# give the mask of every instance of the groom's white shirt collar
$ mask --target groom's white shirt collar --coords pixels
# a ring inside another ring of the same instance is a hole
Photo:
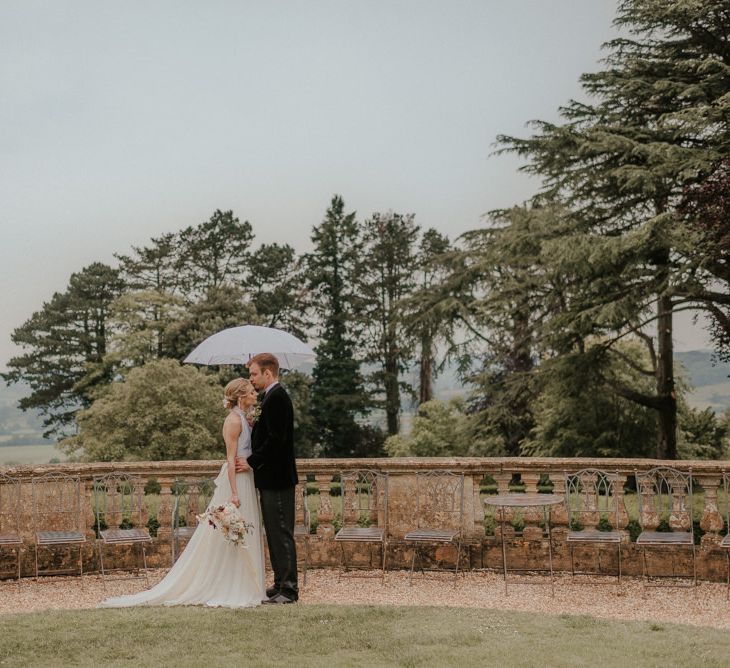
[[[272,389],[278,385],[279,385],[279,381],[275,381],[267,387],[264,391],[264,395],[267,395]]]

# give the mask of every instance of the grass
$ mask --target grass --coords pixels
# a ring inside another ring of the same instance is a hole
[[[57,459],[64,462],[66,455],[57,449],[54,444],[39,444],[34,445],[4,446],[0,447],[0,466],[21,465],[44,464],[48,463],[52,459]]]
[[[552,616],[478,609],[341,606],[281,606],[236,611],[194,608],[159,608],[38,613],[0,617],[0,666],[49,665],[227,666],[234,665],[279,666],[473,666],[496,665],[519,666],[623,666],[628,663],[644,666],[692,665],[725,666],[730,649],[730,635],[723,630],[648,622],[622,622],[572,616]]]

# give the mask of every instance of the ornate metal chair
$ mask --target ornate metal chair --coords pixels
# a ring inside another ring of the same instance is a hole
[[[146,583],[149,585],[148,573],[146,561],[146,546],[152,539],[146,525],[147,514],[144,497],[144,481],[137,476],[118,472],[113,472],[103,476],[94,477],[93,482],[94,510],[98,539],[97,544],[103,583],[106,584],[106,571],[104,563],[104,555],[107,547],[120,545],[139,546],[139,550]],[[135,571],[139,574],[139,566]]]
[[[574,560],[574,545],[594,544],[598,546],[598,572],[578,572],[582,575],[602,574],[601,563],[601,546],[614,546],[617,553],[617,585],[621,580],[621,553],[622,533],[618,528],[620,524],[619,508],[621,495],[616,493],[616,486],[621,483],[618,475],[595,469],[585,469],[572,473],[565,473],[565,500],[569,529],[566,540],[569,547],[572,576],[576,575]]]
[[[303,577],[303,584],[306,585],[309,560],[309,544],[311,533],[311,521],[310,512],[307,499],[307,481],[305,479],[296,486],[295,501],[295,523],[294,534],[295,538],[299,538],[304,544]]]
[[[685,577],[674,573],[674,561],[672,561],[672,575],[650,576],[646,554],[647,547],[659,549],[678,548],[690,548],[692,556],[692,585],[668,585],[672,586],[696,586],[696,554],[692,513],[693,492],[691,470],[686,474],[670,467],[656,467],[644,473],[635,472],[637,485],[639,513],[639,522],[642,530],[635,543],[642,547],[643,574],[646,585],[650,584],[650,578],[668,577],[672,578]]]
[[[210,478],[191,480],[180,479],[176,480],[173,486],[173,493],[175,497],[172,514],[172,565],[176,562],[182,551],[180,546],[182,540],[188,541],[198,525],[197,515],[203,513],[208,506],[215,490],[214,480]]]
[[[456,584],[461,553],[461,546],[464,506],[464,475],[445,471],[424,471],[416,474],[416,488],[415,492],[417,528],[406,533],[404,540],[413,545],[413,552],[410,575],[411,585],[417,559],[422,572],[422,548],[427,545],[441,545],[448,544],[456,546],[456,556],[454,572],[454,584]]]
[[[369,548],[369,566],[373,568],[372,555],[372,545],[380,545],[382,570],[381,579],[385,578],[387,554],[388,496],[388,478],[387,474],[367,469],[341,472],[342,526],[335,536],[335,542],[339,543],[341,548],[341,566],[340,577],[352,567],[347,561],[345,543],[367,544]]]
[[[31,478],[34,527],[35,575],[37,581],[39,574],[39,564],[38,553],[40,548],[52,550],[60,546],[79,547],[79,570],[80,580],[83,587],[83,547],[86,542],[85,530],[81,505],[81,482],[79,476],[72,476],[57,471]],[[54,571],[46,570],[46,574],[75,572],[74,568]]]
[[[0,472],[0,548],[8,548],[14,551],[16,562],[17,579],[20,584],[21,570],[21,551],[23,543],[20,532],[21,502],[21,480],[17,478]]]

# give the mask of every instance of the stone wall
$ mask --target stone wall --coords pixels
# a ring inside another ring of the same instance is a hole
[[[463,514],[460,521],[464,544],[461,563],[466,568],[501,568],[502,559],[499,524],[487,508],[486,523],[484,499],[493,492],[524,491],[531,494],[546,490],[544,483],[549,481],[555,494],[565,493],[565,473],[587,468],[598,468],[618,477],[617,491],[632,483],[634,475],[658,466],[671,466],[691,474],[696,487],[695,514],[703,534],[697,548],[697,577],[722,581],[728,576],[724,550],[719,546],[728,505],[722,475],[730,469],[730,462],[637,460],[633,459],[472,458],[391,458],[387,459],[317,459],[297,461],[301,481],[309,488],[308,502],[315,523],[311,535],[298,538],[302,557],[307,543],[310,567],[337,566],[341,550],[333,540],[340,521],[338,496],[331,494],[333,477],[343,471],[370,469],[388,473],[388,561],[391,568],[409,567],[412,551],[403,539],[406,532],[416,527],[416,473],[429,470],[450,471],[464,476]],[[0,468],[0,472],[20,478],[22,489],[21,531],[24,541],[22,572],[25,577],[34,574],[34,527],[31,479],[53,470],[81,477],[80,523],[88,538],[84,550],[85,572],[98,570],[94,527],[93,477],[120,470],[159,483],[159,494],[148,495],[149,506],[156,508],[159,530],[148,550],[148,564],[167,568],[171,562],[172,511],[177,480],[212,478],[217,475],[221,461],[182,461],[73,464]],[[511,566],[536,569],[547,567],[547,549],[542,510],[529,509],[508,514],[505,533]],[[642,574],[641,550],[629,539],[630,522],[637,519],[636,494],[619,495],[622,508],[618,528],[623,532],[622,561],[624,574]],[[565,539],[568,530],[566,508],[560,504],[551,512],[555,570],[570,570],[570,558]],[[651,552],[651,572],[667,574],[691,571],[690,549]],[[66,568],[75,565],[75,552],[42,550],[38,555],[42,568]],[[575,549],[575,568],[591,570],[599,563],[595,545]],[[134,556],[129,548],[117,547],[107,552],[106,566],[122,567],[132,564]],[[431,549],[427,556],[444,567],[453,564],[456,551],[451,546]],[[610,573],[616,566],[615,548],[601,548],[601,569]],[[349,560],[366,566],[372,556],[366,546],[357,545]],[[12,553],[6,548],[0,548],[0,569],[8,567]],[[382,523],[386,518],[381,508],[377,520]]]

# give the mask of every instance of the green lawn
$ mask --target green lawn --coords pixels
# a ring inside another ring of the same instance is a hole
[[[554,616],[478,609],[339,606],[285,606],[236,611],[194,608],[163,608],[42,613],[0,616],[0,666],[50,665],[227,666],[537,666],[681,666],[686,665],[725,666],[730,652],[730,635],[727,631],[659,623],[606,621],[586,617]]]

